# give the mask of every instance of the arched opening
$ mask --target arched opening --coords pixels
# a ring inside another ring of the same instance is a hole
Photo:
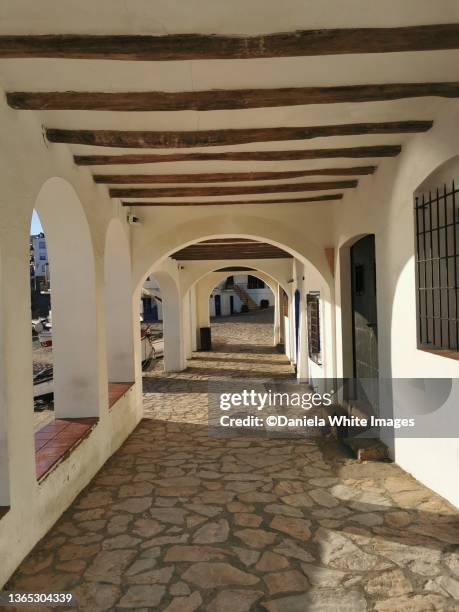
[[[32,214],[30,233],[30,278],[32,333],[34,410],[35,414],[34,425],[36,431],[54,419],[54,380],[52,326],[51,279],[46,236],[38,213],[35,209]]]
[[[145,371],[149,371],[163,367],[164,347],[163,324],[163,299],[160,285],[154,274],[149,274],[145,280],[141,289],[139,309],[140,315],[140,349],[142,368]]]
[[[273,346],[273,338],[275,294],[277,287],[271,288],[266,278],[254,269],[241,266],[218,270],[209,276],[209,283],[218,279],[217,283],[211,290],[208,301],[212,346],[214,350],[222,350],[225,346],[227,351],[247,350],[251,347]]]
[[[416,328],[417,332],[416,345],[420,350],[431,351],[444,351],[454,356],[459,355],[459,156],[455,156],[432,172],[414,192],[414,232],[416,303]]]
[[[50,297],[52,304],[52,318],[48,342],[52,343],[54,414],[58,418],[98,417],[99,402],[98,373],[99,369],[97,340],[95,274],[92,242],[86,217],[76,192],[68,182],[58,177],[52,177],[45,182],[36,199],[34,208],[41,222],[46,240],[50,286]]]
[[[295,314],[293,306],[293,294],[296,289],[300,289],[303,332],[300,337],[302,361],[297,376],[305,380],[311,360],[308,355],[306,324],[306,300],[308,291],[313,291],[317,297],[320,293],[321,327],[324,331],[320,358],[314,355],[314,374],[316,379],[331,378],[335,375],[334,344],[332,314],[333,309],[330,270],[325,248],[321,253],[310,243],[305,246],[308,256],[301,254],[294,248],[276,240],[251,233],[243,234],[220,234],[203,235],[167,250],[160,255],[155,263],[145,270],[143,278],[164,269],[173,279],[180,297],[178,301],[182,316],[176,318],[181,321],[172,331],[173,335],[183,333],[183,355],[177,363],[186,368],[186,360],[200,343],[199,328],[210,327],[208,302],[211,286],[206,296],[192,295],[189,291],[197,279],[210,272],[230,266],[243,266],[266,272],[268,266],[272,278],[276,279],[282,289],[277,292],[275,330],[276,344],[282,344],[291,362],[295,364],[297,360],[295,333]],[[196,325],[189,325],[190,316],[183,316],[184,311],[193,311],[193,303],[205,300],[205,316],[201,315],[203,310],[192,315],[196,318]],[[137,289],[140,298],[143,279],[138,282]],[[164,331],[166,346],[168,331],[165,324]],[[184,228],[183,235],[190,233]],[[275,228],[270,228],[275,236]]]
[[[136,361],[141,370],[148,371],[156,370],[179,371],[185,367],[185,356],[183,344],[183,331],[182,300],[173,267],[167,265],[162,267],[152,266],[134,293],[134,303],[138,309],[140,322],[139,342],[136,343]],[[147,299],[147,309],[145,303]]]

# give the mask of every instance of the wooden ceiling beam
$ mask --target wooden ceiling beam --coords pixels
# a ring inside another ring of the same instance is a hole
[[[459,97],[459,82],[435,82],[431,83],[412,83],[368,84],[326,87],[296,87],[269,89],[248,89],[169,92],[160,91],[128,92],[60,91],[38,92],[17,91],[7,93],[7,102],[11,108],[23,110],[64,110],[141,112],[146,111],[207,111],[275,107],[320,104],[357,103],[394,100],[421,97],[436,97],[455,98]]]
[[[184,153],[162,154],[133,154],[111,155],[75,155],[74,160],[77,165],[85,166],[90,165],[110,165],[139,164],[206,161],[288,161],[318,159],[347,158],[379,158],[394,157],[400,154],[402,148],[401,145],[374,145],[372,146],[365,146],[341,148],[307,149],[276,151],[237,151],[218,153]]]
[[[267,245],[260,245],[260,248],[247,249],[237,245],[235,246],[227,246],[217,245],[211,248],[189,247],[183,252],[189,255],[213,255],[222,253],[239,255],[237,254],[254,255],[262,253],[269,254],[276,254],[283,253],[283,251]]]
[[[258,240],[253,240],[250,238],[213,238],[210,240],[200,240],[202,241],[197,243],[189,246],[196,246],[200,244],[232,244],[246,244],[248,243],[252,245],[255,244],[268,244],[265,242],[261,242]]]
[[[417,133],[431,129],[434,121],[409,120],[405,121],[357,123],[303,127],[285,127],[184,131],[131,131],[109,130],[77,130],[46,128],[46,137],[50,142],[121,148],[157,148],[161,149],[224,146],[263,142],[305,140],[321,137],[348,136],[375,134]]]
[[[235,250],[233,251],[216,251],[205,253],[207,252],[193,252],[175,255],[173,259],[186,259],[190,260],[203,259],[211,259],[216,260],[225,258],[234,259],[240,259],[244,258],[248,259],[267,258],[289,257],[289,254],[279,251],[262,251],[254,253],[246,252],[239,252]]]
[[[145,61],[163,61],[221,59],[243,59],[369,53],[378,53],[454,49],[459,48],[459,24],[433,24],[428,25],[381,28],[317,29],[252,36],[232,36],[200,34],[173,34],[164,36],[108,35],[80,35],[76,34],[54,35],[12,35],[0,37],[0,58],[49,58]]]
[[[329,168],[313,170],[288,171],[274,172],[244,172],[222,173],[184,174],[165,174],[153,175],[149,174],[133,175],[124,174],[108,175],[94,175],[94,182],[100,184],[160,184],[167,183],[171,184],[178,183],[217,183],[274,180],[281,180],[312,176],[344,176],[367,175],[373,174],[376,170],[376,166],[362,166],[364,167],[344,168]]]
[[[171,258],[182,261],[193,260],[231,260],[254,259],[272,259],[291,258],[292,256],[287,253],[281,253],[279,254],[260,254],[256,256],[252,255],[236,254],[222,254],[214,255],[206,256],[208,255],[192,256],[180,256],[178,257],[174,256]]]
[[[155,201],[156,202],[134,201],[123,201],[122,204],[125,207],[167,207],[190,206],[215,206],[236,205],[269,204],[279,204],[284,205],[302,203],[314,203],[326,201],[333,201],[340,200],[344,197],[342,193],[322,195],[313,197],[284,199],[236,200],[201,202],[175,202],[171,201],[167,202]]]
[[[233,186],[189,187],[144,188],[111,188],[109,191],[111,197],[124,198],[124,197],[145,198],[176,197],[196,197],[219,196],[253,194],[276,193],[284,193],[308,191],[315,191],[353,188],[358,185],[358,180],[344,180],[340,181],[329,181],[305,183],[295,183],[275,185],[255,185]]]
[[[273,251],[261,251],[257,253],[251,253],[232,251],[222,251],[220,252],[198,253],[178,253],[171,256],[175,259],[180,260],[204,260],[211,259],[209,260],[228,259],[247,259],[276,258],[287,258],[292,256],[286,252],[280,251],[275,252]]]
[[[267,248],[249,251],[236,248],[230,249],[217,248],[217,249],[206,250],[192,249],[189,247],[173,254],[171,257],[175,259],[187,260],[202,259],[234,259],[251,258],[255,259],[260,258],[268,258],[291,257],[291,255],[280,249],[272,248]]]
[[[269,243],[252,241],[240,242],[233,243],[230,238],[228,242],[200,242],[189,245],[182,250],[193,251],[191,250],[209,252],[215,250],[232,250],[250,252],[270,249],[277,250],[280,248]]]

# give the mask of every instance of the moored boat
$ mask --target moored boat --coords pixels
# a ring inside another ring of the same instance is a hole
[[[34,399],[40,398],[47,395],[52,395],[54,391],[53,369],[52,365],[42,370],[35,375],[33,381],[33,389]]]
[[[45,329],[38,334],[40,345],[44,348],[51,348],[52,346],[52,330],[50,329]]]

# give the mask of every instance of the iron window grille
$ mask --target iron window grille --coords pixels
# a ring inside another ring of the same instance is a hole
[[[418,347],[428,349],[442,349],[459,353],[459,206],[458,189],[453,181],[450,188],[445,184],[442,189],[437,189],[415,197],[416,255],[417,326],[418,340]]]
[[[312,292],[307,294],[307,310],[308,332],[308,348],[309,356],[316,364],[321,364],[321,349],[320,326],[320,292]]]

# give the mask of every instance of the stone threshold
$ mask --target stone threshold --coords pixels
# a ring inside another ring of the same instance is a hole
[[[37,480],[41,483],[49,473],[53,470],[72,453],[83,440],[87,437],[97,424],[99,418],[93,417],[85,418],[56,419],[35,433],[35,444],[36,474]]]
[[[135,382],[118,382],[116,383],[112,382],[108,384],[109,400],[109,409],[111,410],[121,397],[122,397],[134,386]]]

